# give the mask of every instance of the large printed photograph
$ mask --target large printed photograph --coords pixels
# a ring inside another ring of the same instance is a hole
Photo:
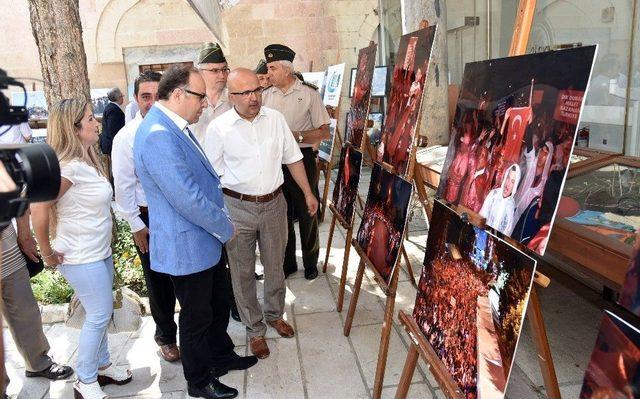
[[[640,318],[640,231],[638,231],[636,235],[635,245],[631,259],[629,268],[627,272],[618,303]]]
[[[436,25],[411,33],[401,37],[397,54],[397,61],[393,71],[391,88],[381,142],[378,148],[378,159],[392,166],[398,175],[406,175],[416,132],[416,126],[421,108],[424,88],[434,39],[436,32]]]
[[[350,117],[348,120],[346,136],[353,145],[357,148],[361,148],[362,140],[365,129],[370,102],[372,82],[375,60],[377,46],[375,44],[359,50],[358,66],[355,78],[355,83],[351,102]]]
[[[362,152],[347,144],[342,149],[339,164],[337,178],[333,193],[333,204],[339,214],[348,225],[352,226],[353,222],[355,205],[357,199],[358,187],[361,172],[362,158]]]
[[[539,254],[544,254],[560,195],[565,179],[596,51],[595,45],[566,50],[549,52],[470,63],[466,65],[455,116],[451,131],[449,148],[437,195],[449,203],[466,207],[486,218],[487,225],[520,242]]]
[[[467,399],[504,397],[521,331],[536,266],[536,261],[484,230],[464,222],[454,211],[436,200],[434,205],[423,268],[419,284],[413,315],[421,331],[463,394]]]
[[[602,320],[594,348],[584,378],[580,395],[580,399],[630,399],[640,397],[640,331],[627,322],[611,312],[606,311]]]
[[[383,279],[385,284],[389,285],[403,240],[410,199],[412,192],[412,184],[398,176],[393,174],[382,168],[379,164],[375,163],[371,175],[370,185],[361,223],[356,237],[359,245]]]

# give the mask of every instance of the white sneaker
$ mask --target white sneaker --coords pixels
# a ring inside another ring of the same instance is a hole
[[[78,380],[73,384],[74,392],[74,399],[107,399],[110,397],[103,392],[100,386],[97,381],[92,383],[88,384],[83,383]]]
[[[132,379],[132,375],[131,371],[124,367],[115,366],[114,364],[110,364],[106,369],[102,370],[98,369],[98,375],[97,380],[100,386],[109,385],[107,384],[123,385],[129,383]]]

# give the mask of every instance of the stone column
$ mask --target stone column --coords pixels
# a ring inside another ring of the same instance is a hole
[[[421,123],[419,134],[426,137],[428,145],[448,144],[450,123],[448,113],[448,80],[446,11],[445,0],[401,0],[403,25],[403,34],[418,30],[421,20],[427,20],[430,25],[438,25],[428,73],[426,81],[422,108]]]

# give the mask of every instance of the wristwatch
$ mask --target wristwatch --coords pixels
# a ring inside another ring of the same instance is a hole
[[[302,143],[304,138],[301,132],[298,132],[298,137],[297,139],[298,143]]]

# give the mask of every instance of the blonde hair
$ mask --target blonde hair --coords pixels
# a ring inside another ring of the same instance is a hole
[[[92,103],[83,99],[64,99],[53,104],[49,109],[49,113],[47,125],[47,142],[55,152],[61,165],[68,163],[74,160],[80,160],[85,162],[96,169],[99,174],[106,176],[103,166],[94,148],[90,146],[86,152],[78,135],[79,131],[82,127],[81,123],[87,109],[92,109]],[[55,203],[51,208],[50,217],[50,233],[54,237],[57,223],[57,215]]]

